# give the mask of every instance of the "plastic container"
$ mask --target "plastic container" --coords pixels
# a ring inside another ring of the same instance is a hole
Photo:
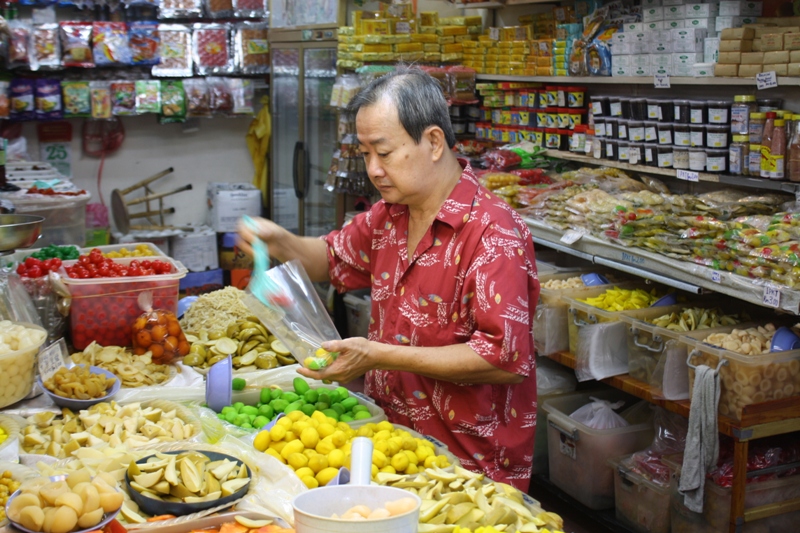
[[[63,245],[75,245],[80,247],[84,246],[86,235],[86,206],[90,199],[88,195],[80,197],[62,197],[34,195],[25,195],[25,197],[6,195],[0,195],[12,201],[18,214],[38,215],[45,218],[42,228],[42,237],[35,243],[40,247],[45,247],[52,244]]]
[[[17,324],[42,332],[41,339],[35,346],[21,350],[0,354],[0,403],[0,408],[13,404],[24,398],[31,392],[34,383],[35,365],[38,352],[47,339],[47,332],[39,326],[27,323],[19,323]]]
[[[589,97],[592,113],[595,117],[600,116],[610,116],[609,105],[609,97],[600,95],[596,96],[592,95]]]
[[[646,117],[648,120],[659,121],[665,120],[665,118],[662,114],[662,108],[667,106],[661,104],[665,102],[659,99],[651,99],[649,98],[645,101],[647,102],[646,107]],[[671,116],[671,110],[670,113]]]
[[[678,123],[685,124],[689,124],[691,121],[690,111],[689,100],[673,100],[673,122]]]
[[[705,124],[707,121],[707,103],[704,101],[689,101],[690,113],[690,124]]]
[[[647,120],[647,98],[631,98],[630,100],[631,114],[630,118],[634,120]]]
[[[171,273],[159,275],[119,278],[75,279],[68,276],[63,268],[73,265],[77,261],[65,261],[59,271],[63,282],[71,294],[70,325],[73,345],[76,350],[82,350],[94,340],[104,346],[128,346],[131,341],[131,325],[142,312],[138,304],[138,298],[143,291],[153,291],[153,308],[177,312],[179,281],[187,275],[187,269],[179,262],[167,257],[159,260],[171,263]],[[138,258],[123,258],[112,260],[116,263],[127,265]]]
[[[768,98],[760,98],[756,100],[759,113],[764,113],[772,111],[777,111],[782,107],[783,101],[782,99]]]
[[[651,143],[658,143],[658,121],[653,121],[647,120],[643,121],[644,129],[644,142]]]
[[[674,146],[673,151],[673,168],[678,169],[684,169],[684,170],[689,168],[689,149],[684,146]]]
[[[639,401],[616,389],[576,393],[548,400],[543,405],[543,410],[549,415],[547,423],[550,479],[554,484],[587,507],[594,510],[607,509],[614,506],[614,473],[607,460],[622,454],[630,454],[647,446],[652,440],[653,432],[649,409],[644,409],[632,416],[627,427],[602,430],[596,430],[572,419],[570,415],[579,408],[591,402],[591,397],[612,402],[625,401],[624,411]]]
[[[707,112],[708,118],[707,122],[710,124],[715,124],[730,125],[730,120],[731,102],[726,100],[710,100],[707,104]]]
[[[629,161],[629,141],[618,140],[617,143],[617,161],[628,163]]]
[[[605,144],[605,159],[613,161],[617,161],[617,154],[618,142],[617,139],[607,138]]]
[[[629,120],[627,124],[628,140],[634,142],[642,142],[645,140],[644,131],[644,123],[641,121],[633,120]]]
[[[625,462],[630,456],[608,460],[613,471],[614,479],[615,513],[617,519],[632,530],[644,533],[670,533],[670,487],[657,484],[625,466]]]
[[[671,144],[667,145],[661,145],[661,144],[654,148],[654,150],[657,154],[657,167],[662,168],[674,168],[674,148]]]
[[[628,141],[628,128],[629,120],[622,118],[617,119],[617,139]]]
[[[561,397],[567,394],[574,393],[577,385],[573,371],[545,357],[537,357],[536,363],[537,369],[537,404],[542,405],[548,400]],[[538,429],[535,435],[533,455],[532,474],[536,475],[540,474],[547,475],[549,471],[549,451],[547,425],[548,416],[546,411],[540,409],[537,413],[537,423]],[[551,378],[544,377],[545,374]]]
[[[595,136],[601,138],[606,137],[606,131],[605,127],[606,123],[606,118],[595,118],[594,122]]]
[[[609,115],[612,117],[617,117],[621,118],[623,116],[622,111],[622,106],[620,101],[620,97],[613,96],[609,98]]]
[[[728,148],[730,133],[730,127],[726,125],[717,125],[711,124],[706,127],[706,148]]]
[[[757,107],[755,95],[736,95],[734,98],[734,103],[731,107],[731,130],[732,134],[737,135],[749,134],[749,122],[750,114],[757,112]]]
[[[628,142],[628,160],[629,164],[637,165],[638,164],[643,164],[643,143],[639,142]]]
[[[672,123],[664,122],[660,122],[657,127],[658,141],[659,145],[673,145],[673,127]]]
[[[619,138],[619,119],[615,117],[605,118],[605,136],[610,139],[614,139],[615,140]]]
[[[706,172],[721,173],[726,172],[729,153],[727,149],[707,148],[706,151]]]
[[[623,97],[619,97],[620,104],[621,108],[621,117],[627,120],[631,118],[631,98],[622,96]]]
[[[691,145],[691,132],[689,124],[685,123],[673,123],[673,140],[675,146],[690,147]]]
[[[10,417],[0,414],[0,426],[8,437],[0,445],[0,462],[5,462],[12,463],[19,460],[19,455],[20,445],[19,440],[21,429],[17,421]],[[0,521],[0,527],[3,527],[3,521]]]
[[[646,166],[657,166],[657,156],[658,154],[656,145],[645,143],[643,143],[643,151],[644,157],[643,161]]]
[[[766,120],[766,113],[751,113],[748,125],[748,133],[751,143],[755,144],[759,144],[761,143],[763,131]]]
[[[706,167],[706,152],[705,148],[689,148],[689,169],[693,171],[704,171]]]
[[[731,174],[738,175],[749,175],[749,139],[747,135],[733,135],[733,142],[729,147],[729,163],[728,167]]]
[[[706,146],[706,126],[702,124],[691,124],[689,130],[690,128],[690,146],[698,148]]]

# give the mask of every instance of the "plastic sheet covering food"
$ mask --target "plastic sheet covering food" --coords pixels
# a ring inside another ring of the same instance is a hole
[[[626,337],[626,325],[621,322],[609,322],[605,323],[590,324],[580,327],[578,331],[575,373],[579,381],[598,380],[617,375],[626,374],[628,370],[628,355]]]
[[[549,355],[561,351],[569,350],[568,319],[567,306],[561,303],[549,304],[539,303],[536,309],[533,326],[534,341],[537,353],[541,355]]]

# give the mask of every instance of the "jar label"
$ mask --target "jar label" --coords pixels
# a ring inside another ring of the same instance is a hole
[[[598,141],[594,141],[592,145],[593,153],[593,157],[596,159],[600,159],[602,155],[602,143]]]
[[[560,144],[560,134],[546,133],[545,136],[546,144],[547,148],[558,148]]]
[[[644,131],[644,127],[637,127],[635,128],[628,128],[628,134],[629,140],[634,141],[642,141],[645,137]]]
[[[620,116],[622,115],[622,111],[621,104],[620,102],[610,103],[610,113],[612,117],[616,116]]]
[[[647,104],[647,110],[648,118],[653,119],[661,120],[661,113],[659,105],[653,105]]]
[[[687,147],[692,145],[691,140],[691,136],[689,132],[684,132],[674,131],[674,144],[678,146],[687,146]]]
[[[756,176],[760,176],[761,166],[761,153],[758,151],[751,151],[749,155],[749,170],[751,175]]]
[[[708,171],[721,172],[725,170],[726,161],[726,157],[722,156],[716,156],[712,157],[706,157],[706,166]]]
[[[690,122],[693,124],[703,124],[703,109],[690,109]]]
[[[658,133],[658,140],[659,144],[673,144],[672,139],[672,130],[659,130]]]
[[[640,147],[628,147],[628,157],[629,163],[635,165],[640,163],[641,156],[640,155]]]
[[[548,107],[553,106],[551,107],[556,107],[557,105],[557,91],[548,91],[547,94],[547,101]]]
[[[557,115],[556,115],[552,113],[547,113],[545,116],[546,121],[546,125],[545,127],[549,128],[553,128],[557,127],[556,125]]]
[[[705,170],[706,162],[706,153],[703,151],[696,152],[689,152],[689,166],[690,170],[697,171],[701,171]]]
[[[731,110],[731,130],[732,134],[748,134],[749,130],[749,108],[745,106],[746,107],[733,107]]]
[[[728,124],[728,108],[708,108],[709,123],[722,124]]]
[[[669,152],[665,153],[658,153],[658,167],[665,168],[669,168],[673,167],[673,152]]]
[[[653,149],[648,147],[649,148],[645,148],[645,160],[648,164],[649,163],[653,162]]]
[[[601,102],[592,102],[591,106],[592,110],[592,114],[595,116],[602,116],[603,112],[602,111],[602,107],[600,103]]]
[[[629,159],[629,147],[618,147],[618,159],[621,161],[628,161]]]
[[[569,128],[573,130],[575,126],[582,124],[582,118],[580,114],[569,114]]]
[[[627,130],[627,126],[624,124],[619,124],[618,131],[618,138],[621,139],[627,139],[628,135]]]
[[[573,107],[578,108],[583,107],[584,93],[582,92],[569,92],[567,96],[568,107]]]
[[[741,146],[731,146],[729,150],[729,169],[730,173],[735,174],[742,174],[742,156],[743,154]]]
[[[707,146],[717,148],[724,148],[728,146],[728,137],[727,133],[715,133],[707,132]]]
[[[677,169],[688,169],[689,165],[689,155],[687,150],[673,151],[673,167]]]
[[[538,112],[537,115],[537,126],[540,127],[547,127],[547,113],[543,112]]]
[[[601,123],[599,124],[595,124],[595,136],[598,137],[605,137],[605,125]]]
[[[704,138],[703,131],[692,131],[690,134],[690,145],[693,147],[701,147],[704,145],[703,136]]]
[[[652,126],[647,126],[645,129],[645,141],[656,141],[658,138],[657,130],[656,127]]]
[[[606,146],[606,157],[612,159],[614,158],[614,144],[612,143],[607,143]]]

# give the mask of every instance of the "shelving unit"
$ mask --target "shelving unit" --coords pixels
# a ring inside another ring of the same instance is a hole
[[[477,74],[477,81],[529,82],[550,83],[570,84],[568,85],[585,84],[636,85],[654,85],[654,77],[650,76],[636,77],[573,77],[551,76],[518,76],[483,74]],[[755,78],[691,77],[669,77],[670,84],[678,86],[744,86],[755,87],[756,83]],[[778,87],[800,86],[800,77],[778,77]],[[670,89],[660,89],[666,92]]]
[[[542,4],[554,4],[559,2],[556,0],[502,0],[498,1],[475,2],[471,3],[456,3],[456,6],[465,9],[500,9],[506,7],[512,7],[525,5]]]

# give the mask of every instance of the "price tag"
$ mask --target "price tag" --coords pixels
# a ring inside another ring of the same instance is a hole
[[[781,292],[779,288],[775,286],[769,285],[765,285],[762,302],[766,306],[775,308],[779,308],[780,304]]]
[[[699,173],[692,171],[680,170],[680,168],[677,172],[677,178],[682,180],[694,182],[699,182]]]
[[[583,234],[580,232],[572,230],[568,230],[561,238],[560,241],[566,244],[572,244],[576,242],[582,238]]]
[[[576,461],[576,442],[572,439],[563,435],[561,435],[559,450],[562,454]]]
[[[72,178],[72,172],[71,163],[72,159],[71,150],[71,144],[67,142],[46,142],[40,144],[40,157],[42,161],[49,163],[62,175],[68,178]]]
[[[756,78],[757,88],[759,90],[778,87],[777,76],[775,71],[765,72],[756,74]]]
[[[397,22],[395,28],[395,33],[398,34],[407,34],[411,33],[410,23],[406,22]]]
[[[721,277],[721,273],[718,271],[712,271],[711,276],[711,281],[717,283],[721,283],[722,279]]]
[[[66,366],[64,362],[69,355],[65,340],[62,338],[42,350],[38,356],[38,367],[39,373],[43,382],[49,379],[62,367]]]
[[[490,27],[490,33],[489,35],[491,40],[498,41],[500,40],[500,29],[496,27],[492,27],[491,29]]]
[[[654,74],[654,87],[658,89],[659,88],[670,88],[670,79],[669,75],[665,74]]]

